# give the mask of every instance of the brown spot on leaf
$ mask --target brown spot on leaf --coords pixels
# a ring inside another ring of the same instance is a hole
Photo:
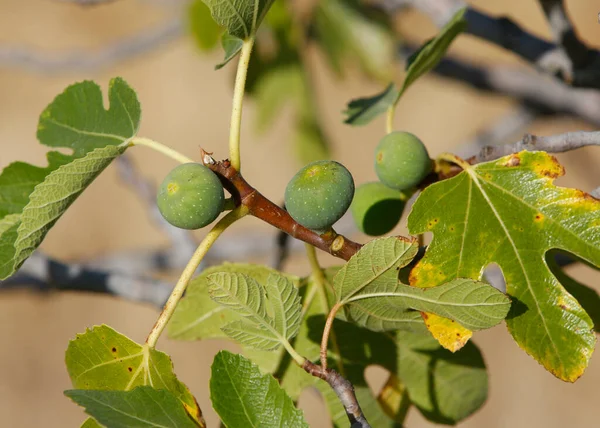
[[[535,221],[538,222],[542,221],[544,217],[543,214],[539,213],[535,215]]]
[[[377,162],[381,162],[383,159],[383,153],[380,151],[377,155]]]
[[[114,347],[110,350],[114,353],[118,352],[117,351],[116,347]]]
[[[128,371],[131,372],[133,371],[132,367],[128,367]]]
[[[503,166],[510,167],[515,167],[520,165],[521,161],[521,159],[520,154],[513,154],[504,162]]]
[[[429,317],[427,313],[423,312],[421,312],[422,318],[425,320],[427,320]]]

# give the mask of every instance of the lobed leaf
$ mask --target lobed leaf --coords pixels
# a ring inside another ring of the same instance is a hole
[[[522,152],[493,161],[470,167],[455,177],[429,186],[418,198],[408,218],[408,227],[412,234],[433,232],[434,238],[423,259],[418,262],[411,274],[411,284],[418,287],[431,287],[459,277],[480,279],[485,267],[492,263],[498,264],[505,276],[507,291],[513,302],[507,321],[509,331],[520,346],[558,378],[568,381],[575,381],[588,365],[595,343],[592,320],[573,296],[567,292],[546,263],[545,257],[548,250],[559,249],[573,253],[595,266],[600,266],[600,202],[579,190],[557,187],[551,182],[565,173],[562,167],[552,156],[542,152]]]
[[[168,355],[145,345],[140,345],[104,324],[87,330],[71,341],[67,349],[65,358],[67,369],[74,388],[87,390],[120,391],[129,391],[138,386],[149,386],[156,389],[167,390],[180,401],[190,415],[197,421],[202,421],[201,412],[194,398],[186,386],[177,379],[173,371],[172,363]]]
[[[158,390],[148,386],[139,386],[130,391],[74,390],[65,390],[65,395],[79,405],[85,408],[86,412],[102,424],[112,428],[149,427],[193,428],[198,426],[186,412],[181,403],[172,393],[166,390]],[[94,422],[86,422],[83,426],[93,426]]]
[[[48,231],[74,200],[114,158],[122,153],[139,128],[140,108],[135,92],[119,77],[111,80],[109,87],[110,108],[106,111],[103,106],[102,94],[97,84],[87,81],[71,85],[41,113],[37,135],[41,143],[48,146],[69,148],[74,151],[70,156],[55,151],[47,153],[48,167],[41,168],[17,161],[5,168],[0,176],[0,254],[0,279],[5,279],[13,274],[42,241]]]
[[[275,379],[269,374],[261,374],[259,368],[250,361],[242,356],[233,354],[226,351],[220,351],[215,357],[211,370],[210,388],[213,407],[226,426],[235,427],[257,426],[264,427],[308,427],[301,410],[296,409],[292,400],[279,385]]]

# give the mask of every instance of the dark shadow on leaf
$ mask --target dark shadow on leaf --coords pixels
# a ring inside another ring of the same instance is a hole
[[[336,340],[340,352],[343,357],[342,361],[347,372],[354,365],[361,369],[361,377],[366,366],[374,364],[379,365],[394,373],[396,372],[397,364],[397,349],[392,336],[381,333],[374,332],[357,326],[348,322],[336,319],[333,324],[332,330]],[[308,335],[310,340],[318,344],[320,344],[325,323],[325,315],[316,315],[309,318],[307,322],[309,329]],[[335,352],[335,348],[331,346],[331,340],[329,349]]]
[[[600,333],[600,297],[597,291],[592,288],[580,283],[565,273],[560,266],[561,260],[575,259],[575,261],[581,261],[574,256],[563,252],[553,250],[546,254],[546,261],[551,271],[566,290],[570,294],[574,297],[588,314],[594,323],[594,330]]]
[[[511,306],[508,314],[505,319],[513,319],[518,317],[523,314],[528,310],[528,306],[520,300],[514,296],[509,295],[509,297],[511,301]]]

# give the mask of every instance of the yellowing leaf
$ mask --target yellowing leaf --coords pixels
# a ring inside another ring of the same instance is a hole
[[[490,162],[470,167],[455,177],[429,186],[418,198],[408,219],[408,228],[413,235],[433,231],[433,240],[424,257],[411,272],[411,284],[418,287],[432,287],[458,277],[481,279],[484,269],[491,263],[497,263],[502,270],[513,305],[507,319],[509,331],[520,346],[557,377],[566,381],[575,381],[587,367],[596,342],[592,320],[573,296],[568,293],[548,267],[544,257],[549,250],[558,249],[570,252],[596,266],[600,266],[600,202],[580,190],[557,187],[552,181],[564,173],[562,166],[551,156],[543,152],[522,152]]]
[[[182,403],[186,410],[196,421],[202,425],[202,416],[195,399],[185,385],[178,380],[173,371],[172,363],[168,355],[145,345],[140,345],[104,324],[88,330],[70,342],[65,356],[66,366],[74,388],[82,390],[96,390],[129,391],[137,386],[144,385],[150,386],[156,389],[164,389],[170,391]]]
[[[455,322],[456,321],[431,313],[422,312],[422,315],[425,320],[425,324],[434,338],[436,338],[441,345],[452,352],[455,352],[461,349],[468,341],[472,336],[472,331]]]

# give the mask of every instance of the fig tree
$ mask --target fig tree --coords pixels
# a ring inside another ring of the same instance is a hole
[[[375,170],[380,181],[389,187],[398,190],[405,190],[415,186],[420,183],[431,170],[432,163],[430,159],[426,148],[419,138],[412,134],[407,132],[392,132],[381,139],[375,151]]]
[[[359,230],[364,233],[371,236],[377,236],[385,234],[391,231],[398,223],[401,217],[405,205],[404,196],[401,192],[394,190],[379,182],[370,182],[358,186],[350,209],[354,220]]]
[[[354,182],[351,174],[343,165],[334,161],[319,161],[308,164],[291,179],[286,188],[285,195],[285,204],[288,212],[298,223],[312,230],[323,232],[330,228],[334,223],[342,217],[349,207],[352,201],[354,193]]]
[[[157,198],[157,205],[162,215],[170,224],[183,229],[199,229],[213,222],[223,210],[224,200],[224,193],[222,185],[215,173],[205,166],[199,163],[188,163],[177,166],[166,176],[159,188]]]

